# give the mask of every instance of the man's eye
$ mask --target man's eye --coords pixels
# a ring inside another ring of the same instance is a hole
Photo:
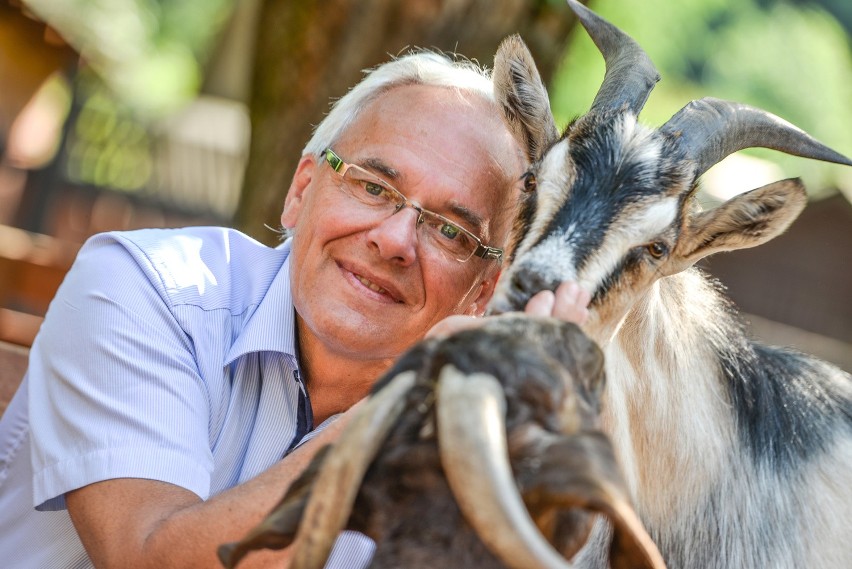
[[[444,224],[440,227],[440,231],[443,236],[451,239],[455,239],[459,235],[460,231],[458,227],[448,224]]]
[[[380,185],[376,183],[370,182],[365,182],[365,188],[368,193],[375,196],[379,196],[383,194],[384,188]]]

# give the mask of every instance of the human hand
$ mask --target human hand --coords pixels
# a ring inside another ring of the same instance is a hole
[[[580,325],[585,323],[589,315],[588,305],[592,296],[575,282],[565,281],[558,286],[555,293],[549,290],[541,291],[532,297],[528,302],[524,310],[525,314],[542,317],[551,317]],[[441,320],[426,333],[425,338],[438,337],[444,337],[463,330],[476,328],[481,325],[483,319],[466,315],[454,315]]]
[[[478,328],[482,324],[483,319],[475,316],[465,315],[451,315],[438,322],[426,333],[425,338],[430,338],[437,337],[442,338],[463,330]]]
[[[580,325],[585,323],[589,315],[588,305],[592,296],[575,282],[567,281],[560,284],[554,292],[548,290],[540,291],[529,300],[525,308],[525,313],[532,316],[551,317]]]

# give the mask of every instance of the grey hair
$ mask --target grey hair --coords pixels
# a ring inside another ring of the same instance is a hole
[[[489,102],[496,102],[490,71],[470,60],[459,57],[450,57],[444,54],[426,50],[417,50],[382,64],[368,71],[365,78],[334,103],[329,113],[319,124],[303,150],[303,155],[312,154],[319,156],[327,147],[331,146],[369,103],[391,88],[403,85],[427,85],[452,88],[479,95]]]

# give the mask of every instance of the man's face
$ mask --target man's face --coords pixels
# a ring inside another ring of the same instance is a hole
[[[339,354],[360,359],[394,358],[424,336],[431,326],[450,314],[480,314],[491,294],[499,270],[498,262],[474,256],[463,264],[427,246],[416,228],[417,211],[407,207],[393,215],[364,215],[341,188],[342,178],[324,161],[308,156],[302,158],[286,201],[281,223],[295,229],[291,266],[293,298],[302,329]],[[519,148],[501,121],[497,109],[471,95],[459,95],[455,90],[421,86],[402,86],[386,92],[365,109],[334,145],[335,152],[344,160],[376,174],[420,206],[450,218],[480,237],[484,245],[504,246],[514,207],[516,182],[524,167]],[[459,208],[465,208],[471,215],[459,218]]]

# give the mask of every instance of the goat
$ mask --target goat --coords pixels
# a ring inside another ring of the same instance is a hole
[[[840,369],[806,355],[749,340],[734,307],[718,284],[692,265],[709,254],[760,245],[783,232],[806,205],[806,192],[798,178],[772,183],[733,198],[714,209],[702,210],[694,198],[699,177],[724,157],[743,148],[761,146],[800,156],[848,165],[852,162],[778,117],[747,105],[708,98],[691,102],[657,130],[638,124],[637,117],[659,76],[647,55],[630,37],[574,0],[567,0],[606,60],[606,75],[588,113],[575,120],[560,135],[550,110],[548,97],[528,50],[517,36],[501,43],[494,65],[494,78],[506,119],[527,150],[532,166],[523,179],[525,193],[507,252],[508,263],[488,310],[493,314],[521,309],[532,295],[567,280],[576,281],[593,296],[585,330],[605,353],[607,384],[601,398],[601,425],[611,439],[638,513],[670,568],[746,567],[848,569],[852,563],[852,378]],[[605,529],[598,528],[575,562],[584,567],[603,566]]]
[[[340,530],[347,528],[363,532],[378,543],[371,567],[407,568],[458,567],[569,568],[565,560],[580,548],[592,527],[592,512],[600,512],[613,522],[617,538],[612,547],[613,567],[663,567],[660,557],[625,498],[626,492],[606,437],[596,430],[597,401],[604,382],[601,351],[574,324],[509,314],[486,322],[480,329],[462,331],[443,339],[433,338],[415,346],[376,384],[372,395],[336,444],[324,448],[265,521],[240,541],[220,547],[220,559],[231,568],[251,550],[262,548],[279,549],[295,543],[293,568],[322,567]]]

